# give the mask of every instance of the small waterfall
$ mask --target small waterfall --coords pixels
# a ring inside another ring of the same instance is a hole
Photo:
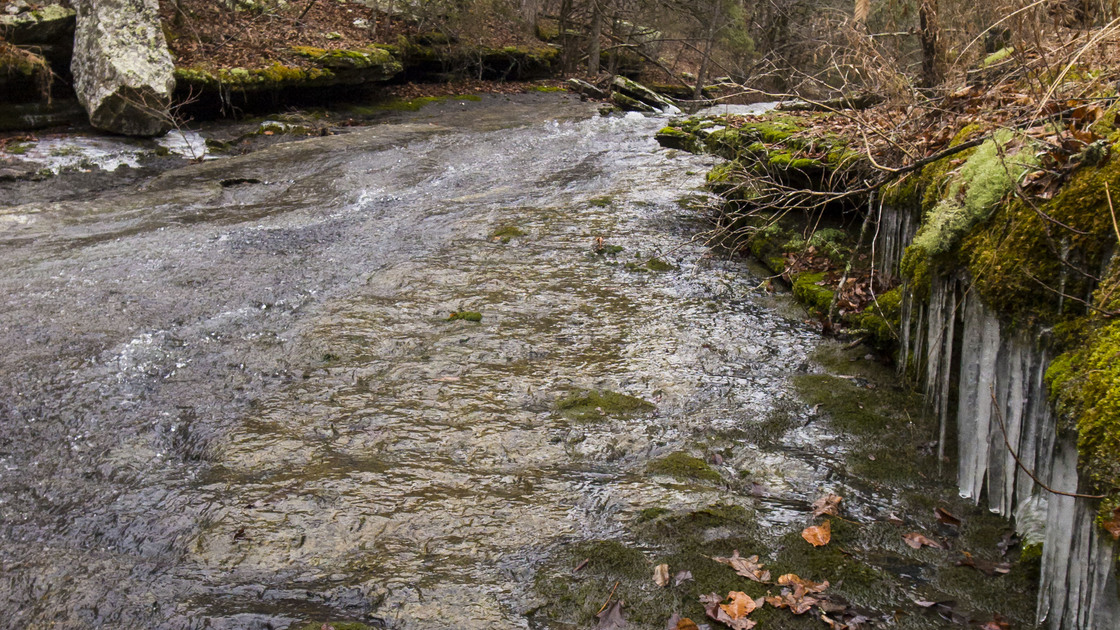
[[[1116,548],[1112,540],[1095,524],[1096,504],[1091,500],[1056,494],[1043,487],[1072,494],[1078,491],[1076,436],[1060,434],[1043,378],[1050,359],[1046,337],[1002,326],[996,314],[970,289],[967,277],[943,275],[931,279],[929,296],[916,295],[904,284],[899,356],[901,369],[921,384],[930,404],[941,421],[941,445],[955,417],[958,439],[958,484],[961,495],[978,503],[985,498],[990,509],[1014,520],[1027,542],[1043,542],[1042,576],[1037,613],[1039,621],[1052,630],[1112,630],[1120,627],[1120,606],[1115,569]],[[876,261],[887,278],[897,272],[904,248],[913,236],[912,214],[884,207],[876,240]]]

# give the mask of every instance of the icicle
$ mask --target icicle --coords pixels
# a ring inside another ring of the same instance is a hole
[[[936,407],[939,418],[938,457],[938,470],[940,474],[945,455],[945,447],[949,417],[949,404],[955,334],[955,324],[957,315],[956,284],[955,280],[949,280],[947,292],[949,300],[947,324],[944,345],[944,356],[939,398]]]

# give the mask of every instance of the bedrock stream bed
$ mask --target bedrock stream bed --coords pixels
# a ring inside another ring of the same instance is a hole
[[[1008,523],[958,500],[951,483],[937,476],[931,425],[919,402],[863,351],[821,341],[799,308],[760,289],[765,279],[746,265],[692,241],[706,226],[677,200],[701,187],[707,159],[659,149],[652,136],[665,120],[636,116],[601,118],[586,104],[551,96],[448,105],[342,135],[281,144],[248,155],[185,166],[148,181],[64,201],[0,207],[0,541],[0,626],[14,628],[292,628],[350,621],[395,628],[584,628],[614,589],[632,627],[662,628],[673,611],[703,622],[698,593],[766,590],[706,556],[757,555],[775,571],[821,580],[878,626],[928,628],[1005,618],[1020,629],[1033,623],[1031,564],[1012,564],[1008,574],[957,565],[966,550],[988,566],[1017,558],[998,548]],[[800,538],[815,499],[830,492],[844,497],[830,544],[816,549]],[[767,628],[827,627],[814,616],[767,608],[755,614]],[[652,567],[663,562],[695,576],[680,586],[656,587]],[[919,531],[943,547],[911,549],[902,538]],[[962,519],[960,526],[938,523],[936,506]]]

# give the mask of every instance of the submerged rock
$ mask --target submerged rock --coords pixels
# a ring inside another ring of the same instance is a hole
[[[78,99],[89,114],[91,124],[99,129],[128,135],[153,136],[171,128],[170,102],[175,83],[173,65],[159,21],[157,1],[150,0],[79,0],[77,4],[78,14],[72,67]]]

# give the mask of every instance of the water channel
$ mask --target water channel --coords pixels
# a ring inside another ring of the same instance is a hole
[[[739,259],[706,249],[697,235],[708,227],[684,199],[701,187],[710,159],[660,149],[651,137],[665,120],[640,116],[602,117],[576,99],[538,95],[442,105],[339,135],[274,145],[251,154],[183,166],[143,182],[56,201],[0,206],[0,341],[0,626],[15,628],[284,628],[337,619],[398,628],[586,628],[586,612],[552,607],[540,578],[569,567],[566,553],[589,541],[620,541],[655,560],[660,548],[633,532],[633,523],[665,513],[688,514],[715,504],[747,509],[773,541],[806,526],[810,503],[825,491],[843,494],[850,523],[886,523],[907,494],[849,480],[846,443],[790,382],[821,371],[816,326]],[[953,562],[880,541],[906,562],[878,559],[890,582],[890,607],[919,597],[922,584],[942,585],[927,566]],[[651,402],[652,411],[575,417],[556,406],[565,396],[586,391],[621,393]],[[721,481],[685,480],[649,471],[650,462],[681,451],[709,462]],[[1031,595],[995,584],[971,608],[1029,621]],[[916,610],[903,627],[942,627],[955,621]],[[774,428],[775,417],[786,423],[767,445],[749,437]],[[849,375],[835,381],[872,389],[875,382]],[[479,312],[481,321],[449,320],[449,316]]]

